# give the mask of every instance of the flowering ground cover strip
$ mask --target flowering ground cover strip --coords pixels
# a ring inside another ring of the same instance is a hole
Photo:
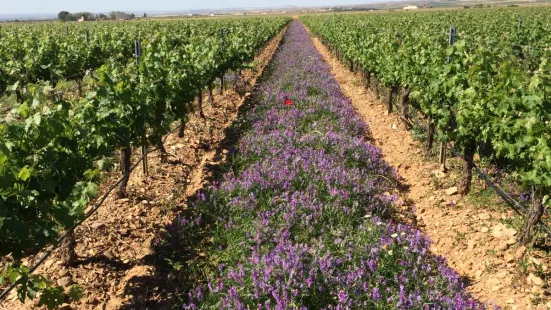
[[[205,223],[209,223],[209,247],[206,260],[211,267],[203,269],[204,281],[189,292],[184,308],[193,309],[479,309],[486,307],[467,294],[457,274],[447,266],[444,260],[429,253],[429,240],[416,229],[392,221],[392,211],[395,197],[389,194],[399,179],[394,170],[382,160],[380,150],[366,142],[367,127],[356,114],[313,45],[301,22],[293,21],[273,62],[270,75],[259,88],[255,108],[246,115],[245,123],[247,128],[239,141],[237,153],[222,181],[201,196],[193,209],[195,215],[178,219],[170,228],[162,246],[170,247]]]

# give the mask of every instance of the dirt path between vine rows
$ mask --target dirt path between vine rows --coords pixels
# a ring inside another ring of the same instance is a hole
[[[395,167],[410,188],[400,194],[403,201],[415,211],[417,225],[433,242],[431,251],[446,258],[450,266],[467,279],[468,289],[476,298],[489,304],[496,304],[505,309],[551,309],[547,282],[537,275],[536,269],[547,271],[549,262],[524,247],[516,247],[518,232],[504,224],[513,216],[511,212],[474,207],[454,193],[453,186],[438,189],[434,187],[435,182],[447,184],[446,179],[453,179],[458,175],[440,173],[438,162],[424,160],[421,146],[412,137],[395,114],[387,115],[386,108],[372,93],[363,86],[358,76],[351,72],[331,54],[318,38],[312,38],[314,44],[330,67],[344,94],[348,97],[370,129],[373,142],[383,150],[385,160]],[[520,264],[527,268],[521,272]]]
[[[161,229],[173,219],[179,211],[184,210],[189,199],[206,184],[212,171],[209,167],[223,162],[229,150],[221,149],[220,143],[226,138],[226,130],[238,116],[239,107],[246,101],[278,47],[286,29],[283,29],[264,49],[254,60],[255,66],[253,70],[243,70],[233,89],[227,89],[222,96],[215,89],[213,105],[209,104],[205,94],[204,111],[207,119],[202,119],[198,113],[193,114],[186,125],[184,137],[180,139],[175,132],[167,137],[165,147],[170,154],[169,164],[161,164],[158,151],[149,155],[149,175],[145,176],[139,168],[133,172],[128,183],[128,198],[117,201],[111,193],[105,204],[76,231],[78,263],[73,269],[62,266],[58,250],[36,271],[66,289],[75,282],[82,289],[84,297],[77,303],[63,305],[61,309],[169,309],[174,306],[173,299],[178,293],[178,282],[169,271],[158,268],[150,246]],[[23,305],[18,301],[14,290],[0,306],[0,310],[37,309],[36,301],[28,301]],[[117,174],[106,176],[100,187],[100,193],[104,192],[119,178]],[[133,162],[139,158],[139,151],[134,151]],[[27,260],[30,266],[37,258]]]

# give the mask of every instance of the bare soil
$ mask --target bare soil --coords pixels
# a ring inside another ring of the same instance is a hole
[[[371,130],[369,139],[383,151],[385,160],[395,167],[404,180],[405,186],[400,192],[403,208],[404,218],[408,218],[407,213],[414,212],[411,224],[416,225],[433,241],[431,251],[446,258],[448,262],[466,281],[469,291],[477,298],[492,305],[496,304],[505,309],[551,309],[549,285],[545,279],[550,261],[548,255],[544,252],[517,246],[517,237],[520,233],[508,224],[513,218],[513,213],[506,209],[494,208],[490,205],[482,208],[469,202],[477,197],[461,197],[452,191],[453,180],[458,177],[455,172],[442,173],[436,159],[428,160],[422,145],[414,139],[402,123],[398,115],[387,113],[386,106],[371,93],[362,83],[359,76],[351,72],[331,54],[318,38],[312,38],[316,47],[330,67],[341,87],[343,93],[351,99],[352,103]]]
[[[236,87],[227,90],[221,95],[214,89],[214,105],[209,105],[207,93],[203,97],[205,120],[196,112],[186,124],[184,138],[179,138],[175,131],[167,136],[165,147],[170,154],[168,163],[160,163],[160,153],[156,152],[149,155],[149,175],[144,175],[140,168],[132,172],[127,189],[129,198],[116,200],[112,193],[102,207],[75,231],[78,260],[76,267],[70,268],[63,266],[58,249],[36,272],[65,287],[75,282],[83,291],[84,297],[77,303],[63,305],[63,309],[166,309],[177,305],[171,304],[178,291],[178,285],[170,273],[157,268],[157,263],[151,249],[151,243],[165,225],[171,222],[178,213],[185,209],[189,199],[207,183],[212,171],[209,167],[224,162],[228,150],[220,145],[223,140],[228,139],[226,130],[237,117],[239,108],[250,95],[251,91],[275,52],[286,29],[283,29],[255,59],[255,69],[241,71]],[[28,301],[23,305],[18,301],[14,290],[0,307],[0,309],[38,309],[36,302]],[[111,172],[101,184],[101,193],[105,193],[120,175]],[[133,154],[133,163],[141,156],[136,149]],[[38,256],[27,260],[29,266]]]

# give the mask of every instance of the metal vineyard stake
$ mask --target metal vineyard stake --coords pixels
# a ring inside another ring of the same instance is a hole
[[[442,171],[446,171],[446,147],[447,143],[443,141],[440,145],[440,151],[439,160],[441,165],[441,169]],[[449,32],[449,44],[450,46],[454,44],[456,39],[456,28],[452,26],[451,25]],[[447,63],[449,64],[451,61],[451,56],[447,56]]]
[[[142,145],[141,148],[141,153],[143,157],[142,166],[143,173],[144,175],[148,175],[148,163],[147,150],[146,145]],[[139,64],[139,58],[141,57],[142,53],[141,42],[138,40],[136,40],[135,43],[134,56],[135,54],[135,63],[137,67]],[[138,69],[138,74],[139,72],[139,67]]]

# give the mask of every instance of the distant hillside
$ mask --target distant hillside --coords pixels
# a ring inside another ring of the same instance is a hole
[[[15,20],[20,20],[24,21],[29,20],[46,20],[57,19],[57,13],[46,13],[42,14],[0,14],[0,21]]]
[[[472,6],[479,4],[495,6],[504,6],[516,4],[519,5],[539,5],[549,3],[551,4],[551,0],[450,0],[394,0],[370,2],[367,0],[365,4],[341,5],[334,7],[351,9],[358,8],[390,9],[395,8],[401,8],[405,6],[412,5],[420,7],[429,7],[438,8]],[[179,10],[165,11],[161,10],[155,11],[129,11],[129,13],[133,13],[140,17],[145,12],[148,16],[173,15],[171,16],[190,14],[190,13],[197,14],[230,14],[236,12],[251,12],[283,10],[289,13],[303,11],[315,10],[319,8],[323,8],[327,9],[332,6],[313,7],[281,6],[277,7],[252,7],[242,8],[238,7],[230,8],[190,10]],[[15,20],[19,20],[23,21],[30,20],[50,20],[57,19],[57,11],[56,13],[30,14],[0,14],[0,21]],[[99,14],[104,12],[93,12]]]
[[[393,1],[391,0],[382,2],[356,5],[345,7],[366,7],[366,6],[378,8],[399,8],[410,5],[414,5],[420,7],[431,7],[436,8],[453,7],[474,6],[478,4],[495,6],[522,5],[539,5],[551,2],[551,0],[531,0],[533,1],[525,0],[413,0]]]

